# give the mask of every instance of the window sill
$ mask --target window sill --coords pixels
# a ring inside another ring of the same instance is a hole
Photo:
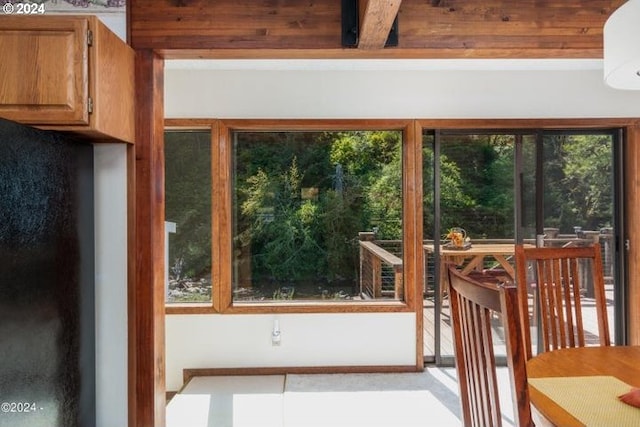
[[[221,311],[217,311],[211,304],[173,304],[169,306],[165,306],[165,312],[167,315],[176,314],[252,314],[295,313],[382,313],[389,312],[393,313],[414,311],[407,303],[400,301],[390,301],[342,302],[338,303],[332,302],[321,302],[307,301],[291,302],[286,302],[278,303],[266,302],[236,303],[226,308]]]

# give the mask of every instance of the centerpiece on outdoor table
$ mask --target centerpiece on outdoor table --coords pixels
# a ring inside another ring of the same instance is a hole
[[[444,237],[446,240],[444,247],[446,249],[461,250],[465,250],[471,248],[471,242],[464,229],[458,227],[454,227],[449,229],[447,233]]]

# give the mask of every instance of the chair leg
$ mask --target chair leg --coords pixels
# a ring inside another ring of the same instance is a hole
[[[443,306],[444,300],[448,295],[448,279],[446,275],[446,271],[447,265],[445,262],[441,262],[440,273],[439,289],[440,303],[440,309],[441,311]]]
[[[538,314],[537,305],[538,307],[537,300],[537,292],[534,291],[532,294],[532,323],[531,321],[532,326],[537,326],[538,318]]]

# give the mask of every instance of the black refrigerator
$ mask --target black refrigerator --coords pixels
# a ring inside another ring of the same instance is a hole
[[[93,149],[91,143],[57,132],[40,130],[0,118],[0,427],[89,427],[95,425],[95,343]]]

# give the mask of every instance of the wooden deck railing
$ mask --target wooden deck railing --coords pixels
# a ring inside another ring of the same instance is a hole
[[[372,298],[392,297],[398,300],[402,300],[404,296],[403,287],[403,259],[384,248],[399,242],[375,240],[374,232],[360,232],[359,236],[360,252],[360,292],[362,296]],[[574,234],[559,234],[549,233],[544,239],[545,246],[578,246],[596,243],[600,243],[603,251],[602,257],[605,271],[605,283],[613,283],[613,256],[615,252],[613,246],[613,234],[605,232],[591,231],[586,231]],[[424,289],[425,295],[433,282],[433,266],[430,259],[429,264],[425,265],[424,276]],[[473,239],[473,243],[479,244],[498,243],[513,243],[514,239]],[[590,281],[585,279],[584,283],[587,293],[590,293]],[[525,239],[525,243],[536,244],[536,239]],[[422,243],[434,243],[431,239]],[[425,257],[425,261],[430,258]]]
[[[373,233],[360,233],[360,292],[363,297],[379,298],[393,295],[393,299],[400,300],[404,299],[403,280],[403,260],[399,257],[388,251],[372,240]],[[384,289],[383,282],[391,282],[393,285],[393,290]]]

